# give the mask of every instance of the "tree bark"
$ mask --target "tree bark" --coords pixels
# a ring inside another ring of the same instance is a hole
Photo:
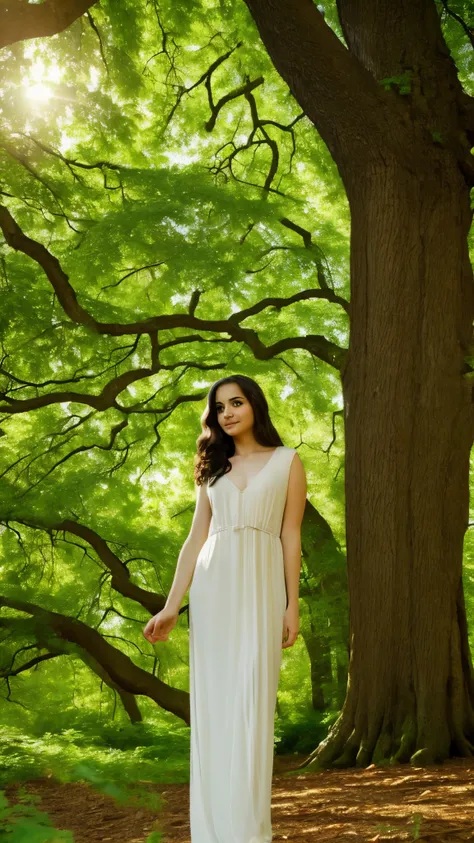
[[[20,0],[9,0],[9,2],[0,4],[0,49],[21,40],[50,36],[61,32],[68,27],[98,1],[96,0],[44,0],[39,4],[34,4]]]
[[[409,169],[382,166],[373,169],[350,195],[352,219],[352,322],[348,363],[343,377],[346,445],[346,514],[351,650],[348,691],[342,713],[330,734],[310,758],[320,764],[363,766],[385,760],[422,764],[439,762],[450,755],[472,756],[474,748],[474,688],[462,586],[463,537],[468,524],[469,486],[469,456],[473,438],[472,386],[465,376],[464,358],[470,339],[474,312],[472,274],[466,239],[471,221],[468,190],[457,167],[425,167],[424,180],[414,180]]]

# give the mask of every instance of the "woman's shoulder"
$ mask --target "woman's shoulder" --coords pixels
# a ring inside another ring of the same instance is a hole
[[[285,465],[291,468],[297,463],[301,464],[299,468],[294,470],[305,473],[304,465],[297,449],[293,447],[289,446],[281,446],[284,453],[284,459]]]
[[[295,456],[297,454],[297,450],[290,446],[283,445],[279,447],[280,457],[276,457],[284,468],[287,470],[293,465]],[[298,457],[295,458],[298,459]]]

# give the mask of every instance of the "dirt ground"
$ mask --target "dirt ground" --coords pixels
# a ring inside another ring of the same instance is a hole
[[[272,800],[273,841],[289,841],[293,843],[325,843],[329,841],[350,842],[415,841],[433,843],[458,843],[474,839],[474,759],[452,759],[437,767],[415,768],[405,765],[387,768],[370,767],[363,770],[328,771],[308,774],[302,771],[288,778],[281,774],[297,766],[304,757],[275,758]],[[163,799],[163,810],[159,813],[115,804],[112,798],[97,793],[88,784],[76,783],[62,784],[44,777],[25,784],[26,791],[42,797],[36,808],[47,812],[57,828],[72,830],[75,843],[143,843],[151,831],[163,831],[162,843],[190,843],[189,822],[189,785],[177,784],[147,785],[158,791]],[[15,803],[16,784],[6,787],[8,802]]]

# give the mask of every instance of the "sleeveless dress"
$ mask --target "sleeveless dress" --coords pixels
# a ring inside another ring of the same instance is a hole
[[[280,535],[291,464],[296,449],[280,445],[271,454],[264,465],[241,492],[231,479],[232,472],[221,477],[207,490],[212,510],[209,534],[198,556],[189,592],[190,740],[190,822],[192,843],[268,843],[272,840],[271,807],[275,709],[282,655],[283,619],[287,603],[282,545]]]

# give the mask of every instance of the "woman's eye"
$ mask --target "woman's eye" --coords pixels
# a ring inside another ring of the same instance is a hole
[[[233,406],[241,406],[242,402],[241,401],[237,401],[233,403]],[[218,406],[217,409],[217,413],[218,413],[222,412],[223,408],[224,407]]]

